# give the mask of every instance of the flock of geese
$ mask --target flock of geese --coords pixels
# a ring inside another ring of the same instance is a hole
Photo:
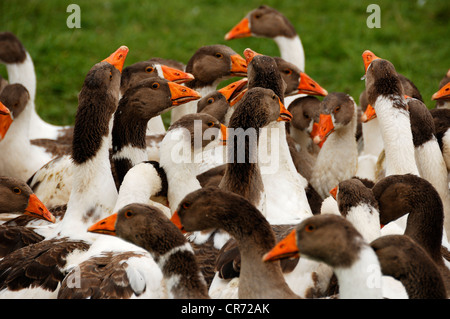
[[[304,298],[377,298],[444,299],[450,297],[450,201],[448,173],[450,166],[450,69],[444,76],[432,97],[437,106],[429,110],[414,83],[399,73],[390,61],[368,50],[362,53],[366,85],[357,102],[345,92],[328,92],[305,73],[304,50],[299,36],[287,18],[271,7],[262,6],[250,12],[224,36],[229,40],[254,36],[270,38],[278,45],[281,57],[271,57],[247,48],[241,55],[226,45],[207,45],[198,49],[187,63],[157,57],[125,66],[128,47],[122,46],[88,70],[78,97],[78,107],[74,126],[55,126],[43,121],[35,110],[36,78],[32,58],[18,38],[10,32],[0,32],[0,62],[6,65],[7,79],[0,78],[0,298],[91,298],[95,299],[132,298],[216,298],[273,299]],[[171,125],[166,131],[160,114],[171,111]],[[218,90],[220,82],[236,77],[240,79]]]

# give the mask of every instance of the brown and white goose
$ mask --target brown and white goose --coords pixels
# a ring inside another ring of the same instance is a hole
[[[240,195],[213,187],[200,189],[189,194],[183,199],[171,219],[181,229],[188,232],[212,229],[223,229],[237,240],[241,254],[241,264],[238,294],[239,298],[252,299],[259,299],[263,298],[274,299],[300,298],[289,287],[286,283],[279,263],[266,264],[262,261],[262,257],[275,243],[275,237],[270,225],[261,213],[256,208]]]
[[[149,120],[173,108],[188,102],[199,99],[200,95],[195,91],[179,84],[174,83],[158,77],[146,79],[138,82],[133,86],[126,90],[120,100],[116,113],[115,111],[112,133],[112,160],[116,181],[116,186],[120,185],[126,173],[130,168],[139,163],[148,160],[146,137]]]
[[[82,252],[88,250],[95,238],[87,235],[86,224],[90,224],[110,213],[117,199],[117,192],[111,172],[109,157],[110,134],[109,129],[109,123],[117,107],[120,87],[120,73],[128,51],[128,47],[121,47],[105,61],[98,63],[91,68],[86,77],[79,95],[79,105],[75,121],[72,157],[74,174],[73,187],[64,218],[56,226],[51,234],[45,240],[33,245],[27,246],[15,251],[3,258],[0,262],[0,294],[5,298],[52,298],[56,297],[61,282],[72,263],[78,264],[77,260],[83,256]],[[75,261],[69,257],[74,256]]]
[[[121,83],[121,96],[128,89],[136,83],[147,78],[159,77],[179,84],[185,83],[194,79],[193,75],[163,64],[166,60],[162,59],[150,59],[150,60],[138,62],[124,68],[122,72]],[[160,114],[149,120],[148,124],[147,135],[164,134],[166,130]]]
[[[372,105],[368,101],[368,94],[366,88],[360,95],[360,106],[363,114],[361,117],[364,142],[362,155],[367,157],[370,162],[372,156],[377,160],[384,147],[378,121],[375,110]],[[412,81],[401,74],[397,73],[399,81],[400,81],[405,95],[415,98],[423,102],[421,94]],[[362,58],[364,63],[365,71],[366,73],[368,67],[373,60],[381,59],[369,50],[363,51]]]
[[[415,150],[416,162],[419,170],[420,176],[430,182],[435,188],[441,198],[444,210],[444,228],[446,235],[450,234],[450,194],[448,186],[447,169],[446,163],[441,151],[438,140],[435,135],[435,128],[433,118],[426,105],[419,100],[412,98],[407,98],[407,100],[410,116],[412,134]]]
[[[382,275],[378,259],[374,251],[350,222],[341,216],[325,214],[312,217],[303,221],[285,238],[264,255],[263,260],[270,263],[281,258],[298,257],[321,261],[332,266],[338,281],[340,299],[382,299],[381,279]]]
[[[438,193],[431,183],[422,178],[412,174],[407,174],[403,175],[394,175],[386,177],[379,181],[372,189],[374,195],[379,205],[380,221],[383,226],[395,220],[408,213],[406,227],[403,232],[424,248],[436,264],[443,277],[446,288],[448,293],[450,286],[450,262],[444,258],[443,252],[447,251],[448,256],[449,246],[447,239],[444,237],[443,224],[444,216],[442,202]]]
[[[28,90],[21,84],[16,83],[6,86],[0,94],[0,103],[9,108],[11,112],[13,120],[9,127],[8,132],[4,137],[0,143],[0,151],[3,155],[0,161],[0,174],[17,178],[26,181],[40,168],[58,155],[70,151],[70,145],[56,144],[54,149],[49,149],[33,144],[29,137],[30,126],[30,122],[32,115],[31,99]]]
[[[203,46],[197,50],[187,63],[185,71],[193,75],[195,79],[186,83],[186,86],[197,91],[203,96],[215,90],[221,81],[229,79],[233,77],[242,77],[246,76],[247,68],[245,60],[233,50],[227,46],[218,44],[214,45]],[[171,125],[184,115],[195,113],[197,109],[197,102],[192,102],[171,111]]]
[[[281,121],[279,122],[273,122],[262,129],[260,135],[258,160],[260,167],[264,186],[266,193],[266,217],[271,224],[290,224],[297,223],[304,218],[312,215],[311,209],[309,205],[305,190],[308,186],[308,181],[302,176],[298,172],[293,162],[286,137],[286,133],[285,122]],[[248,88],[259,87],[271,89],[279,97],[282,102],[284,101],[284,94],[286,85],[282,78],[275,61],[272,57],[258,54],[251,49],[247,49],[243,52],[248,62]]]
[[[209,298],[207,285],[198,265],[196,257],[192,248],[185,237],[163,212],[152,206],[134,203],[125,206],[116,213],[104,219],[89,227],[90,232],[105,234],[115,236],[134,244],[147,250],[158,265],[162,272],[169,298],[178,299],[207,299]]]
[[[311,178],[311,183],[315,190],[324,198],[328,197],[330,190],[336,186],[340,182],[355,176],[357,169],[358,151],[355,137],[357,121],[357,107],[352,97],[344,93],[337,92],[328,94],[321,103],[320,109],[318,135],[314,136],[314,143],[317,144],[324,141],[315,163]]]
[[[263,5],[251,11],[234,27],[225,35],[225,40],[229,40],[253,36],[260,37],[270,38],[274,40],[278,46],[282,58],[287,61],[297,66],[301,71],[305,72],[305,59],[303,46],[301,41],[293,26],[287,18],[278,11],[266,5]]]
[[[35,107],[36,84],[36,76],[32,58],[29,53],[19,39],[12,32],[0,32],[0,63],[5,64],[8,74],[8,83],[13,84],[18,83],[23,85],[28,90],[30,97],[30,103],[27,107],[31,109],[30,113],[29,132],[29,139],[40,139],[42,138],[55,140],[64,136],[68,127],[53,125],[44,121],[38,114]]]
[[[449,69],[446,75],[442,79],[439,84],[439,90],[432,95],[432,100],[436,100],[436,108],[450,108],[450,69]]]
[[[379,122],[385,153],[386,176],[394,174],[405,174],[409,173],[419,175],[415,159],[415,152],[411,130],[410,117],[402,85],[394,66],[391,62],[383,59],[375,59],[368,65],[365,79],[368,101],[375,109]]]
[[[409,299],[447,299],[447,295],[443,279],[436,265],[428,254],[415,242],[407,236],[397,235],[390,235],[388,236],[383,236],[370,243],[376,254],[380,263],[382,273],[387,276],[391,276],[401,282],[405,288]]]

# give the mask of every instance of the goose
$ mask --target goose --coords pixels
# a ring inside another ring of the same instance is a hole
[[[424,103],[416,99],[408,97],[406,100],[408,105],[410,115],[411,127],[413,137],[413,141],[415,149],[415,156],[420,176],[428,181],[434,186],[442,201],[444,212],[444,230],[447,236],[450,234],[450,195],[448,186],[447,169],[446,163],[438,142],[434,133],[435,131],[433,117]]]
[[[312,212],[307,199],[305,189],[308,185],[308,181],[298,173],[292,159],[286,137],[285,121],[271,123],[262,129],[259,140],[258,161],[261,169],[262,179],[266,193],[266,209],[267,213],[266,217],[271,224],[290,224],[297,223],[307,216],[311,216]],[[248,62],[248,88],[259,87],[272,89],[283,103],[284,99],[285,83],[282,79],[274,59],[268,56],[258,54],[254,51],[250,49],[245,49],[244,54]]]
[[[258,87],[255,87],[248,90],[240,102],[236,105],[236,109],[232,116],[228,127],[234,130],[232,134],[227,133],[227,140],[230,141],[232,136],[232,143],[228,142],[227,153],[227,161],[225,173],[219,185],[220,188],[237,193],[245,198],[264,214],[266,213],[265,206],[265,194],[257,156],[259,135],[260,129],[272,122],[286,121],[290,121],[291,115],[285,108],[278,96],[271,90]]]
[[[47,222],[55,223],[55,217],[32,191],[26,183],[21,180],[7,176],[1,176],[0,179],[0,239],[0,259],[13,251],[30,244],[38,242],[44,239],[42,235],[30,228],[15,224],[16,216],[25,216],[31,220],[43,220]]]
[[[226,86],[216,91],[207,94],[200,99],[197,104],[197,113],[204,113],[209,114],[215,118],[226,126],[228,126],[229,121],[232,114],[234,110],[234,106],[242,97],[246,91],[247,80],[248,79],[244,78],[237,81],[233,82]]]
[[[315,165],[312,172],[311,183],[315,190],[325,199],[328,195],[330,190],[336,186],[341,181],[351,178],[356,174],[358,153],[355,136],[357,120],[357,107],[352,97],[342,92],[334,92],[327,95],[321,103],[320,110],[318,134],[314,138],[314,143],[318,144],[323,141],[323,145],[317,157]]]
[[[225,35],[225,40],[229,40],[253,36],[260,37],[270,38],[274,40],[278,46],[282,58],[287,61],[297,66],[301,71],[305,72],[305,59],[303,46],[300,38],[296,32],[294,27],[286,17],[278,11],[266,5],[263,5],[251,11],[235,26]]]
[[[368,96],[368,101],[375,109],[379,122],[385,153],[386,176],[394,174],[405,174],[410,173],[420,176],[415,159],[413,139],[411,130],[410,117],[402,86],[394,66],[391,62],[383,59],[375,59],[368,65],[365,80],[366,89]]]
[[[321,100],[314,96],[307,95],[309,96],[300,97],[296,99],[289,105],[288,109],[291,113],[293,117],[288,128],[289,134],[301,148],[306,150],[315,157],[316,157],[320,149],[318,145],[313,142],[311,135],[313,128],[313,124],[319,122],[319,112]]]
[[[31,56],[22,43],[12,32],[0,32],[0,63],[6,65],[8,76],[8,80],[10,84],[20,83],[28,90],[30,97],[30,103],[27,107],[31,109],[30,121],[29,136],[30,139],[42,139],[40,138],[56,140],[63,137],[66,133],[67,126],[61,126],[53,125],[44,121],[38,114],[35,108],[36,82],[36,77],[33,60]]]
[[[17,83],[7,85],[0,94],[0,103],[9,108],[14,120],[9,124],[8,133],[4,137],[0,144],[0,151],[3,155],[0,164],[0,174],[17,178],[26,181],[40,168],[58,155],[67,153],[70,149],[70,145],[56,145],[54,149],[50,150],[34,144],[29,138],[30,122],[32,115],[31,99],[28,90],[21,84]]]
[[[438,193],[431,183],[421,177],[411,174],[405,174],[401,175],[391,175],[384,178],[374,185],[372,191],[379,205],[380,219],[380,224],[385,225],[396,220],[407,213],[407,223],[403,234],[410,237],[422,247],[430,256],[437,266],[443,277],[447,292],[448,293],[450,285],[450,262],[443,258],[443,250],[448,252],[449,246],[443,228],[444,215],[442,202]]]
[[[116,213],[104,219],[89,227],[88,231],[98,233],[115,236],[133,244],[143,248],[149,252],[161,270],[169,297],[175,299],[209,299],[207,284],[199,268],[195,253],[186,238],[161,210],[153,206],[139,203],[133,203],[125,206]]]
[[[436,100],[436,104],[435,107],[438,108],[450,108],[450,68],[446,75],[441,81],[439,85],[439,90],[432,95],[432,100]]]
[[[274,262],[281,258],[298,257],[321,261],[332,267],[339,283],[339,299],[379,299],[383,298],[381,283],[382,274],[377,256],[369,244],[349,221],[341,216],[329,214],[310,217],[304,220],[285,238],[272,247],[270,251],[264,254],[263,260],[268,263]]]
[[[79,104],[75,121],[72,156],[74,176],[73,186],[64,217],[54,228],[52,233],[41,242],[21,248],[4,257],[0,262],[0,295],[4,298],[56,298],[61,283],[68,269],[73,263],[78,265],[77,258],[81,258],[90,247],[95,238],[87,235],[86,224],[90,224],[108,215],[117,199],[117,192],[111,172],[109,157],[110,134],[109,129],[109,122],[117,108],[120,85],[120,72],[129,49],[125,45],[118,49],[107,59],[94,65],[86,76],[79,97]],[[37,277],[35,268],[39,269]],[[100,189],[101,195],[97,194]]]
[[[363,114],[361,117],[363,138],[364,138],[364,143],[362,153],[360,159],[360,164],[371,165],[368,167],[375,167],[384,147],[382,136],[380,133],[380,129],[376,113],[372,105],[368,101],[368,94],[366,89],[361,93],[359,101],[361,110]],[[421,101],[423,101],[421,94],[412,81],[401,74],[397,73],[400,82],[403,88],[404,94],[408,96],[413,97]],[[362,55],[365,69],[365,73],[372,60],[381,59],[369,50],[365,50]]]
[[[437,139],[443,156],[447,167],[448,172],[450,169],[450,150],[449,145],[450,141],[448,132],[450,120],[450,111],[447,111],[447,108],[435,108],[429,110],[433,118],[435,129],[435,135]]]
[[[242,77],[246,76],[247,68],[245,60],[238,54],[228,46],[217,44],[215,45],[209,45],[200,47],[194,54],[187,63],[185,71],[193,75],[195,79],[186,83],[186,86],[197,91],[203,96],[215,90],[221,81],[236,77]],[[171,111],[171,125],[184,115],[188,114],[195,113],[197,108],[197,103],[192,102]]]
[[[157,58],[153,58],[146,61],[140,61],[124,68],[122,72],[121,81],[121,95],[123,95],[126,90],[141,80],[151,77],[161,77],[178,84],[186,83],[194,79],[194,76],[179,69],[173,68],[164,64],[165,63],[172,63],[165,59]],[[146,134],[152,136],[150,135],[164,134],[166,130],[164,124],[160,115],[158,115],[149,120]]]
[[[126,91],[120,100],[114,119],[112,133],[112,155],[111,157],[114,169],[116,181],[116,186],[120,185],[127,171],[133,166],[148,159],[146,140],[146,136],[149,120],[154,117],[159,115],[164,112],[178,106],[200,98],[199,94],[193,90],[179,84],[174,83],[158,77],[146,79],[138,82]]]
[[[447,294],[443,280],[441,275],[435,264],[425,251],[415,242],[407,236],[397,235],[383,236],[375,240],[370,243],[378,258],[381,268],[383,274],[389,276],[401,281],[406,290],[409,299],[447,299]]]
[[[207,230],[211,228],[224,230],[237,240],[241,254],[241,265],[239,281],[238,297],[242,299],[277,299],[300,298],[289,287],[285,281],[279,263],[266,264],[262,262],[262,257],[275,243],[275,237],[271,227],[260,211],[240,195],[214,187],[209,187],[196,190],[187,195],[181,202],[170,220],[182,230],[187,232]]]

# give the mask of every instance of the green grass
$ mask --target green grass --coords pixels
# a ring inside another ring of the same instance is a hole
[[[262,4],[270,5],[284,14],[294,25],[302,40],[306,56],[306,72],[329,92],[338,91],[349,93],[357,101],[365,83],[360,80],[364,70],[360,53],[369,48],[377,55],[393,62],[397,70],[412,80],[420,90],[428,107],[435,107],[430,97],[437,90],[439,81],[450,67],[450,5],[448,0],[386,0],[374,1],[298,0],[268,1],[242,0],[213,1],[201,0],[182,1],[164,0],[109,1],[79,0],[75,1],[49,0],[1,0],[0,7],[2,17],[1,30],[14,32],[21,40],[34,59],[38,82],[36,101],[38,113],[49,122],[62,125],[73,124],[77,105],[77,96],[87,72],[92,65],[103,59],[121,45],[126,45],[131,49],[126,60],[127,65],[156,56],[180,60],[185,63],[199,46],[219,43],[228,45],[242,55],[243,50],[248,47],[268,55],[279,55],[278,47],[271,39],[250,38],[225,41],[224,36],[247,12]],[[81,29],[69,29],[65,23],[69,14],[65,10],[70,3],[77,3],[81,8]],[[371,3],[377,3],[381,9],[381,29],[371,29],[366,26],[367,13],[366,8]],[[0,75],[7,77],[5,66],[0,66]]]

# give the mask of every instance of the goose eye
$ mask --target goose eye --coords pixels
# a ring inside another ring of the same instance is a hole
[[[259,19],[262,15],[258,13],[259,14],[255,14],[254,17],[255,19]]]
[[[209,98],[207,101],[207,103],[212,104],[214,102],[214,98]]]
[[[150,73],[154,71],[154,68],[152,67],[148,67],[144,70],[148,73]]]
[[[21,189],[17,187],[14,187],[13,190],[14,193],[17,194],[21,194]]]
[[[316,228],[314,225],[310,224],[309,224],[305,226],[305,231],[308,232],[313,232]]]
[[[220,58],[224,57],[222,56],[224,55],[220,53],[216,53],[215,56],[215,57]]]
[[[285,69],[284,72],[286,75],[291,75],[292,74],[292,70],[290,69]]]
[[[182,205],[183,210],[184,209],[188,209],[191,205],[192,204],[188,202],[184,202]]]
[[[303,113],[303,116],[307,119],[309,119],[309,115],[305,113]]]
[[[127,210],[125,213],[125,217],[128,218],[132,217],[133,216],[133,212],[131,210]]]
[[[152,88],[154,89],[158,89],[160,87],[159,83],[156,82],[152,84]]]
[[[212,127],[216,124],[212,121],[211,121],[207,123],[208,127]]]
[[[110,72],[110,76],[109,77],[111,81],[112,79],[112,72]]]
[[[274,94],[272,97],[273,100],[276,100],[277,96]]]
[[[334,110],[335,113],[339,112],[341,108],[340,106],[337,106]]]

